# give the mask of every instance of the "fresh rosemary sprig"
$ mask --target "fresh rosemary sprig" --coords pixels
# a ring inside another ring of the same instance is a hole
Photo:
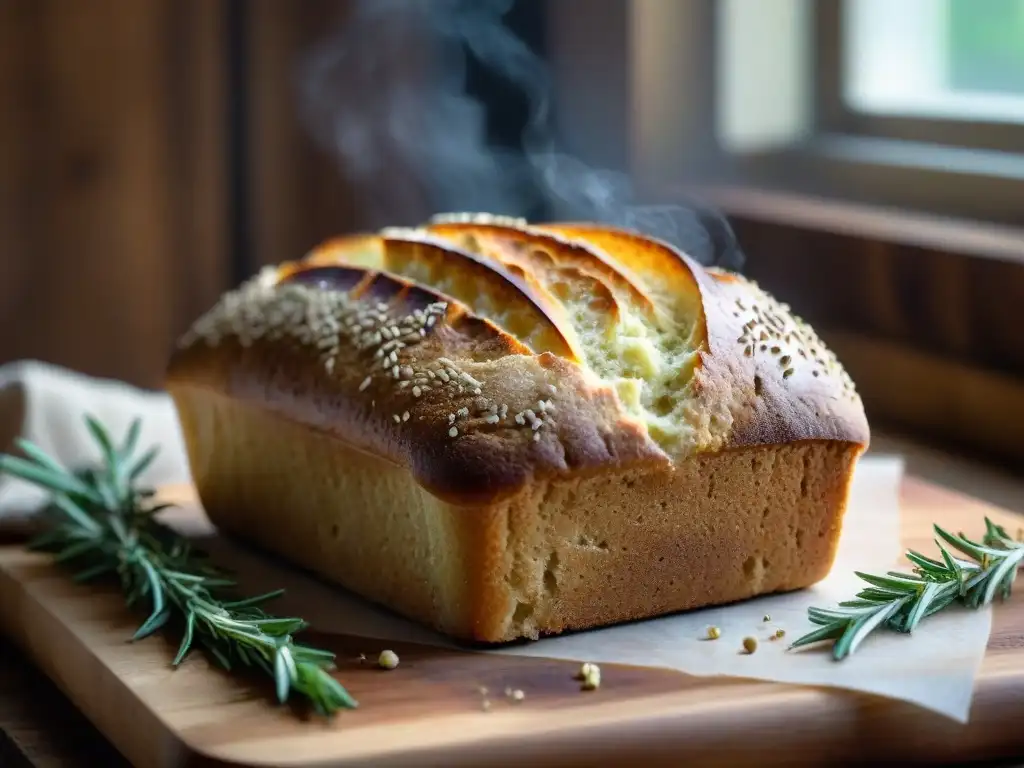
[[[954,535],[936,525],[934,529],[941,560],[933,559],[910,549],[905,556],[914,564],[913,573],[888,572],[884,577],[857,572],[857,576],[869,585],[852,600],[840,603],[837,609],[809,608],[809,620],[821,627],[794,641],[790,649],[824,641],[833,641],[832,655],[838,661],[852,654],[864,639],[876,629],[885,628],[903,633],[911,633],[923,619],[955,603],[974,609],[990,604],[997,596],[1003,599],[1009,597],[1018,569],[1024,562],[1024,544],[1011,538],[1004,528],[985,518],[986,531],[981,543],[970,540],[964,534]],[[950,549],[972,559],[964,559],[951,553]]]
[[[102,466],[71,473],[30,441],[18,441],[25,458],[0,454],[0,472],[21,478],[53,494],[45,531],[30,543],[30,547],[53,553],[56,562],[76,567],[75,581],[85,582],[103,575],[117,575],[128,606],[146,602],[150,614],[132,637],[137,641],[163,628],[173,617],[181,622],[183,636],[173,665],[180,664],[194,645],[202,646],[226,670],[237,664],[261,669],[274,678],[278,700],[285,703],[292,691],[307,698],[317,712],[327,715],[358,704],[328,672],[333,668],[334,653],[294,643],[292,636],[307,626],[303,619],[268,616],[260,607],[282,593],[278,591],[246,599],[227,599],[226,590],[235,584],[207,562],[205,554],[191,548],[187,540],[156,520],[154,514],[170,506],[156,504],[153,490],[137,488],[137,480],[158,454],[155,448],[137,457],[136,449],[142,428],[139,420],[133,422],[122,445],[116,447],[105,429],[94,418],[86,417],[87,426],[102,451]]]

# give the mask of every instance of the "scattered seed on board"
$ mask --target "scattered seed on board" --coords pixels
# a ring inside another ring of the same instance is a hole
[[[766,623],[771,621],[771,617],[769,614],[765,614],[762,620],[762,621]]]
[[[575,678],[581,681],[581,686],[582,690],[588,691],[597,689],[600,685],[601,679],[601,671],[597,664],[587,662],[582,664]]]
[[[707,639],[711,640],[715,640],[721,638],[721,630],[716,626],[710,626],[707,630]]]
[[[491,702],[489,698],[488,699],[489,689],[485,686],[480,685],[477,690],[481,698],[480,704],[482,711],[487,712],[491,711]]]
[[[743,641],[743,647],[744,651],[748,654],[753,654],[757,650],[758,644],[756,638],[752,637],[746,637]]]
[[[786,634],[784,629],[779,628],[775,632],[771,637],[775,640],[783,638]]]
[[[380,654],[378,660],[379,667],[388,670],[394,670],[399,664],[399,657],[393,650],[383,650]]]

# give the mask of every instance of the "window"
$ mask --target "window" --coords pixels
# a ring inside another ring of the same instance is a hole
[[[827,175],[838,183],[840,194],[853,187],[868,199],[923,211],[1021,224],[1024,217],[1014,201],[1024,197],[1024,0],[811,0],[815,18],[810,28],[814,61],[819,74],[815,89],[813,134],[802,147],[817,167],[810,173]]]
[[[842,6],[842,96],[848,107],[859,112],[885,115],[927,117],[967,121],[1024,122],[1024,0],[855,0]]]
[[[620,140],[642,188],[654,193],[681,183],[741,185],[797,192],[937,214],[1020,225],[1024,219],[1024,79],[1024,0],[631,0],[559,0],[553,4],[552,47],[568,133],[582,145],[601,145],[608,156],[607,138]],[[603,83],[600,97],[594,95],[595,83]]]

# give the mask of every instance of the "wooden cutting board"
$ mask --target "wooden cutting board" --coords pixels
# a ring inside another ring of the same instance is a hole
[[[359,653],[376,653],[380,642],[323,633],[310,639],[339,652],[339,676],[362,705],[331,722],[299,720],[292,711],[271,705],[268,681],[226,675],[196,655],[175,672],[168,666],[175,648],[168,638],[126,643],[140,617],[127,612],[112,588],[77,586],[44,559],[15,546],[0,547],[0,624],[136,766],[251,765],[277,766],[376,765],[679,765],[756,764],[760,766],[865,762],[937,763],[1024,755],[1024,597],[996,607],[993,632],[977,686],[970,724],[962,726],[912,705],[854,693],[727,678],[693,678],[672,671],[604,665],[602,688],[585,694],[573,679],[576,663],[447,651],[433,647],[388,643],[402,657],[399,669],[387,673],[359,660]],[[986,514],[1015,531],[1024,519],[910,478],[903,486],[904,539],[908,546],[928,550],[932,521],[956,530],[977,530]],[[254,588],[309,583],[305,576],[220,540],[210,540],[219,559],[226,555],[244,585]],[[503,694],[508,685],[527,693],[518,704]],[[201,512],[193,506],[180,514],[201,521]],[[488,688],[489,710],[484,711],[481,687]]]

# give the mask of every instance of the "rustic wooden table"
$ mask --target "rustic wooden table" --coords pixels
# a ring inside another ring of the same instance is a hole
[[[0,766],[7,768],[91,767],[120,768],[130,765],[51,682],[15,647],[6,639],[0,638]],[[1013,511],[1024,513],[1024,481],[899,440],[886,437],[874,440],[875,450],[903,454],[907,457],[908,473],[970,494]],[[1018,760],[980,765],[1024,767],[1024,755]]]

